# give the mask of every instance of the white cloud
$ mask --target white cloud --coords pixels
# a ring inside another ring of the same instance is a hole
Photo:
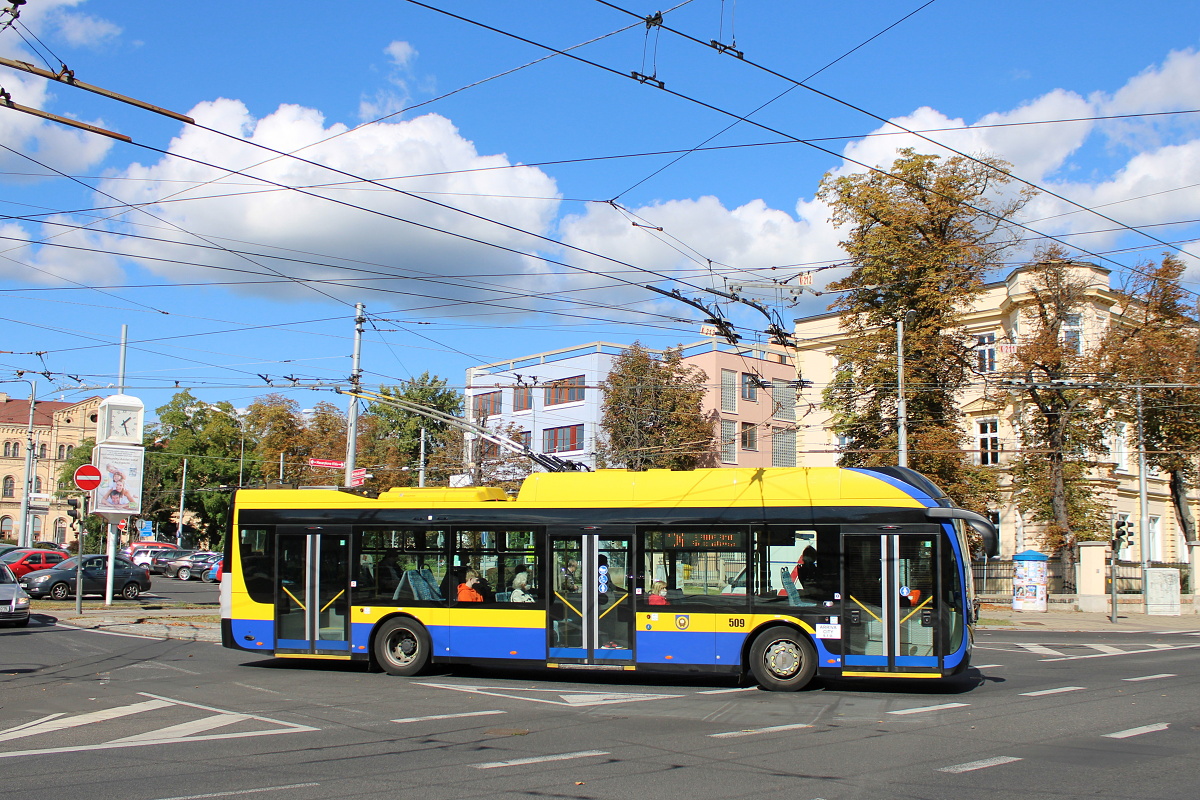
[[[370,121],[392,116],[404,110],[410,102],[412,95],[411,83],[414,79],[412,67],[419,53],[411,44],[405,41],[397,40],[388,44],[383,51],[387,56],[392,65],[387,79],[392,88],[377,89],[370,97],[364,96],[360,101],[358,113],[359,119],[363,121]]]
[[[199,122],[238,137],[236,141],[187,126],[171,144],[168,151],[211,164],[244,170],[280,185],[306,187],[327,200],[292,191],[275,190],[240,175],[225,179],[219,170],[168,156],[150,165],[132,164],[102,188],[130,203],[148,203],[156,216],[194,235],[166,232],[178,242],[217,240],[261,254],[252,261],[225,253],[128,240],[123,249],[149,269],[177,280],[268,281],[274,269],[299,278],[348,283],[351,288],[325,284],[322,289],[345,299],[362,299],[372,291],[388,291],[382,301],[401,309],[435,308],[441,314],[462,314],[464,303],[493,300],[506,306],[529,307],[532,303],[512,295],[551,289],[541,262],[520,255],[545,246],[531,237],[400,193],[358,183],[325,169],[250,147],[241,138],[298,155],[351,174],[376,178],[395,188],[423,193],[438,202],[539,234],[548,231],[559,207],[555,182],[535,168],[504,169],[510,164],[503,155],[480,155],[446,118],[432,114],[401,122],[371,125],[314,146],[309,145],[347,132],[344,125],[327,126],[317,110],[287,104],[263,119],[254,119],[239,101],[219,100],[202,104],[190,113]],[[268,286],[245,283],[238,290],[276,299],[317,296],[309,289],[277,282]],[[156,262],[150,256],[211,264],[231,272]],[[440,231],[493,242],[520,252],[506,252]],[[183,192],[170,203],[156,202],[180,191],[180,185],[218,181]],[[154,235],[164,235],[161,223],[130,213],[126,221],[159,226]],[[286,256],[319,264],[282,260]]]
[[[107,237],[97,232],[67,228],[53,223],[75,224],[73,220],[62,216],[55,216],[48,219],[46,224],[40,227],[37,239],[26,229],[12,222],[0,227],[0,278],[19,281],[24,284],[49,286],[76,283],[95,285],[107,283],[122,275],[116,257],[104,252],[111,244]]]
[[[407,42],[398,40],[390,43],[384,50],[396,67],[404,69],[408,69],[418,54],[415,48]]]

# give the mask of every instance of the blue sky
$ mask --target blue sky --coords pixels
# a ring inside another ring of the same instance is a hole
[[[888,165],[902,146],[938,153],[936,145],[897,132],[888,119],[955,149],[1004,157],[1019,177],[1115,219],[1116,225],[1045,194],[1028,205],[1020,222],[1116,269],[1158,257],[1167,241],[1192,265],[1200,206],[1200,113],[1200,97],[1200,7],[1176,2],[971,3],[955,0],[842,4],[695,0],[678,7],[587,1],[506,3],[447,0],[420,5],[399,0],[337,4],[267,0],[236,6],[126,1],[31,0],[0,34],[0,55],[56,69],[64,61],[77,79],[195,117],[196,127],[0,66],[1,84],[16,102],[127,134],[136,144],[121,143],[0,108],[0,332],[0,382],[29,370],[43,398],[104,394],[116,380],[120,325],[130,326],[126,385],[152,409],[186,386],[204,400],[246,403],[295,377],[306,383],[344,380],[350,370],[354,302],[364,302],[370,319],[362,356],[367,384],[394,383],[427,370],[460,387],[470,365],[599,340],[666,346],[699,338],[700,313],[640,287],[651,285],[717,303],[702,290],[733,280],[767,280],[839,260],[838,235],[814,194],[823,175]],[[794,308],[764,293],[783,320],[824,311],[824,300],[810,297]],[[762,335],[763,317],[725,307],[747,339]],[[691,40],[638,19],[656,12]],[[657,77],[667,92],[627,77],[632,71]],[[295,388],[303,406],[333,397]],[[715,52],[712,40],[737,48],[746,60]],[[8,382],[0,390],[23,397],[27,385]],[[572,52],[587,64],[529,43]]]

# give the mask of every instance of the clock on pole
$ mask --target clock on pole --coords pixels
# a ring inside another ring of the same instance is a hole
[[[97,444],[118,444],[141,445],[143,441],[144,405],[139,398],[126,395],[113,395],[103,400],[99,408],[97,424]]]

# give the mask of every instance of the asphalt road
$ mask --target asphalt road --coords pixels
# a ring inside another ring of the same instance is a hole
[[[127,800],[196,800],[247,795],[284,800],[339,798],[696,798],[785,797],[791,799],[1190,797],[1200,775],[1200,631],[1160,634],[992,632],[979,634],[975,671],[947,687],[907,682],[823,685],[796,694],[776,694],[713,680],[658,680],[635,674],[591,675],[444,670],[416,679],[395,678],[334,662],[257,659],[210,644],[153,640],[37,624],[0,631],[0,755],[7,796],[54,795]]]

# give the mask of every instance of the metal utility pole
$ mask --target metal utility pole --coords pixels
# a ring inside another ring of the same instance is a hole
[[[30,391],[24,478],[22,490],[22,499],[20,507],[18,541],[19,545],[23,547],[30,547],[33,542],[29,529],[29,518],[30,494],[34,486],[34,454],[35,450],[34,431],[34,418],[36,402],[36,381],[30,380]]]
[[[904,377],[905,373],[904,348],[904,316],[900,315],[896,319],[897,363],[897,424],[898,446],[898,467],[908,467],[907,414]]]
[[[421,427],[420,450],[420,459],[419,468],[418,487],[422,489],[425,485],[426,475],[426,427]]]
[[[354,485],[354,474],[356,467],[358,407],[360,401],[351,393],[348,412],[348,424],[344,486],[350,487]],[[360,359],[363,328],[365,320],[363,303],[356,303],[354,346],[352,368],[350,379],[352,392],[357,393],[361,388],[361,376]]]
[[[1138,452],[1139,525],[1140,547],[1142,573],[1142,588],[1144,611],[1148,611],[1149,601],[1147,588],[1147,571],[1150,565],[1150,543],[1146,453],[1144,437],[1144,414],[1142,386],[1139,382],[1137,387],[1136,398]]]
[[[178,546],[183,547],[183,521],[187,474],[188,461],[185,457],[183,461],[182,470],[181,486],[176,537]]]

